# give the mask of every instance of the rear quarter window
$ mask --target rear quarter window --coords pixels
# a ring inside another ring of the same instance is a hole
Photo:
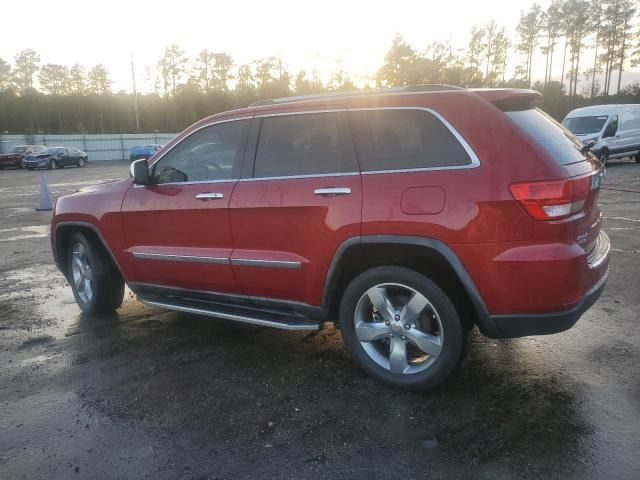
[[[460,167],[472,164],[472,158],[449,128],[431,112],[419,109],[350,111],[351,124],[362,171],[396,170],[429,168]]]
[[[585,160],[585,155],[582,151],[583,145],[572,133],[551,117],[538,109],[529,109],[531,110],[513,111],[504,112],[512,120],[534,140],[544,150],[552,157],[557,164],[562,165],[567,165]]]

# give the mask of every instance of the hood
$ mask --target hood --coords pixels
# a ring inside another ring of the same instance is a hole
[[[598,133],[580,134],[575,134],[576,138],[577,138],[582,142],[584,143],[591,140],[595,140],[597,141],[600,135],[599,131]]]
[[[88,193],[101,191],[105,190],[109,188],[114,184],[124,180],[111,180],[102,183],[91,185],[78,189],[75,193]]]

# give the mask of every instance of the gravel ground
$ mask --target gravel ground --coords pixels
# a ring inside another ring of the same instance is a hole
[[[66,281],[53,265],[48,236],[49,212],[34,212],[38,202],[38,173],[18,170],[0,171],[0,479],[120,479],[354,478],[438,479],[477,478],[639,479],[640,473],[640,165],[626,161],[610,165],[607,183],[600,197],[613,247],[610,278],[601,300],[570,330],[559,335],[495,341],[474,332],[464,365],[448,384],[431,393],[405,393],[385,388],[361,373],[345,353],[339,333],[331,326],[317,333],[286,332],[143,307],[130,293],[116,315],[97,318],[81,316]],[[115,163],[45,172],[54,198],[89,184],[127,175],[128,164]]]

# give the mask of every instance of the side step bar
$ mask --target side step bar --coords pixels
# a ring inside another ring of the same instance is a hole
[[[137,284],[139,285],[130,285],[137,295],[138,300],[147,305],[176,311],[206,316],[263,326],[288,330],[316,330],[321,328],[323,324],[320,313],[313,307],[292,302],[266,300],[252,297],[233,296],[208,292],[192,291],[184,290],[179,292],[174,289]]]

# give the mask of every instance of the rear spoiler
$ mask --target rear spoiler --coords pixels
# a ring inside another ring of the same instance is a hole
[[[516,111],[532,109],[538,106],[542,100],[542,96],[538,91],[527,89],[500,88],[498,89],[469,89],[469,91],[481,97],[491,103],[502,111]]]

